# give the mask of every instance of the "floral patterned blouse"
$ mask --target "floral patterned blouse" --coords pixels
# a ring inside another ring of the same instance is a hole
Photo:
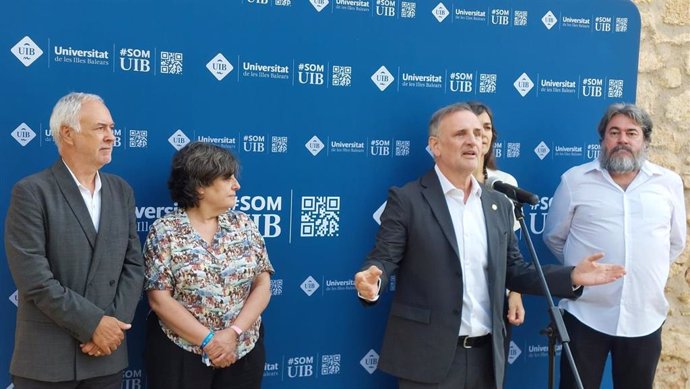
[[[249,294],[253,282],[258,275],[266,271],[273,275],[274,270],[269,260],[264,241],[252,220],[242,212],[230,210],[218,217],[219,228],[214,237],[213,244],[209,245],[193,228],[185,210],[176,210],[155,221],[148,235],[145,245],[146,273],[145,290],[170,290],[173,297],[187,309],[202,324],[216,331],[228,328],[239,314]],[[251,327],[243,332],[238,341],[237,357],[241,358],[252,350],[258,338],[261,321],[260,317]],[[184,350],[202,355],[201,347],[186,341],[160,321],[161,328],[168,338]]]

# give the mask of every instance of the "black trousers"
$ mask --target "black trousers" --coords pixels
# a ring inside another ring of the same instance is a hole
[[[13,376],[14,389],[120,389],[122,382],[122,372],[114,374],[105,376],[95,377],[79,381],[47,382],[34,380],[22,377]]]
[[[151,313],[147,319],[147,336],[145,350],[145,359],[148,389],[260,389],[264,370],[265,354],[263,339],[263,324],[260,330],[260,335],[253,350],[233,364],[225,368],[219,368],[209,367],[202,363],[201,356],[184,350],[171,341],[161,329],[156,315]]]
[[[457,346],[455,356],[450,370],[448,375],[442,382],[434,384],[422,383],[398,378],[398,389],[496,389],[495,378],[493,370],[493,360],[492,343],[490,341],[480,346],[468,349],[464,348],[460,345]]]
[[[571,340],[570,346],[584,389],[596,389],[600,388],[607,357],[611,353],[613,388],[618,389],[652,389],[655,374],[661,350],[661,328],[648,335],[640,337],[621,337],[606,335],[587,326],[566,311],[563,317]],[[560,381],[560,389],[576,389],[576,384],[566,357],[562,354],[561,358]]]

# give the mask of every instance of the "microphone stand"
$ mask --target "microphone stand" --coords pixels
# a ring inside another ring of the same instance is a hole
[[[537,255],[524,219],[524,215],[522,210],[523,204],[513,200],[516,220],[518,220],[524,233],[525,240],[533,262],[538,273],[542,289],[547,301],[549,314],[551,321],[550,326],[552,333],[555,329],[555,333],[562,344],[562,348],[567,358],[576,383],[576,387],[580,389],[584,389],[569,344],[570,340],[563,319],[560,309],[555,306],[541,265]],[[552,358],[555,358],[555,343],[553,355],[549,353],[550,362],[549,389],[553,389],[553,371],[555,367],[554,362]]]
[[[548,339],[548,363],[549,367],[548,382],[548,389],[554,389],[555,381],[555,366],[556,344],[557,335],[552,324],[550,323],[543,329],[539,331],[540,335],[545,335]]]

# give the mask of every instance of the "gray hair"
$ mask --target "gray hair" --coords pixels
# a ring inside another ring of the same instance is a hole
[[[598,128],[598,132],[600,139],[600,143],[604,139],[606,128],[611,119],[616,115],[621,114],[626,116],[640,126],[643,132],[645,142],[650,144],[653,124],[650,116],[642,109],[633,104],[625,103],[612,103],[608,108],[606,112],[601,119]]]
[[[438,136],[440,122],[447,116],[456,112],[462,111],[466,111],[473,112],[470,106],[466,103],[461,102],[446,106],[438,110],[433,114],[429,123],[429,136]]]
[[[68,126],[72,128],[77,132],[80,132],[79,114],[83,103],[90,101],[96,101],[104,103],[103,99],[97,95],[93,94],[77,92],[72,92],[60,98],[54,107],[49,122],[51,135],[59,151],[62,139],[61,140],[60,128],[63,126]]]

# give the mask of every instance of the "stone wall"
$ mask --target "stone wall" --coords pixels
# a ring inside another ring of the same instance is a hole
[[[683,177],[687,210],[690,197],[690,0],[634,0],[641,14],[642,27],[637,96],[637,104],[649,112],[655,124],[650,151],[650,160],[676,171]],[[671,307],[663,332],[663,348],[654,389],[690,389],[690,272],[688,268],[690,261],[690,250],[686,249],[676,263],[672,266],[666,292]],[[686,223],[690,222],[686,214]]]

